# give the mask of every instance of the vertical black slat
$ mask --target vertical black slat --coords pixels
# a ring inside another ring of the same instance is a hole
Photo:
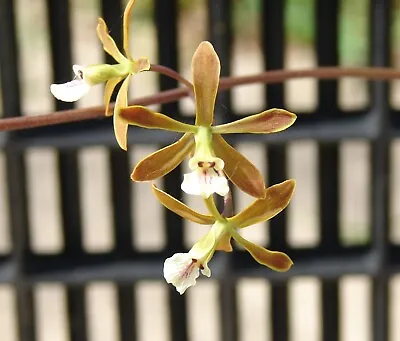
[[[110,157],[112,192],[114,226],[114,230],[116,242],[116,252],[122,256],[128,256],[132,251],[131,210],[131,182],[129,178],[129,174],[131,170],[127,153],[119,148],[117,147],[110,150]],[[122,21],[120,20],[122,13],[122,8],[120,3],[107,0],[103,0],[103,17],[106,22],[117,22],[119,19],[121,24],[117,28],[112,30],[112,35],[118,46],[122,46]],[[113,63],[113,58],[107,54],[106,63]]]
[[[226,76],[230,75],[231,63],[232,31],[231,0],[208,0],[208,16],[209,38],[215,49],[219,57],[221,64],[221,76]],[[224,271],[219,282],[219,293],[220,315],[222,339],[234,341],[238,340],[237,306],[236,283],[232,281],[233,275],[233,270],[232,257],[228,254],[221,255],[224,265]],[[226,123],[234,120],[231,107],[231,95],[230,91],[225,91],[218,94],[214,112],[215,118],[215,124],[222,123]]]
[[[78,285],[67,288],[67,310],[69,318],[69,325],[70,341],[86,341],[87,339],[86,333],[87,327],[85,315],[86,308],[85,301],[85,287],[82,285]]]
[[[58,168],[60,184],[63,235],[64,241],[64,255],[67,262],[84,256],[82,246],[79,180],[77,154],[76,150],[58,151]],[[68,0],[47,0],[48,18],[50,30],[51,49],[54,77],[54,81],[59,82],[64,82],[70,79],[72,74],[71,69],[72,65],[71,50],[70,19],[70,12]],[[85,287],[80,285],[75,287],[67,287],[67,300],[70,334],[72,341],[87,341],[85,306]],[[57,110],[73,108],[71,104],[57,101],[56,106]]]
[[[321,249],[325,252],[334,253],[338,250],[339,244],[339,170],[338,166],[339,154],[339,149],[337,144],[321,144],[318,149],[319,167],[319,180],[318,178],[321,239]],[[338,64],[338,30],[339,0],[330,0],[322,2],[316,1],[316,47],[318,66],[330,66]],[[334,280],[324,280],[322,283],[322,311],[323,339],[330,341],[339,340],[339,308],[338,281]],[[337,81],[328,80],[318,82],[318,115],[329,116],[337,115],[337,104],[338,90]]]
[[[13,283],[16,293],[18,332],[20,341],[35,341],[36,337],[32,288],[25,284],[26,267],[29,267],[29,226],[27,204],[26,173],[23,153],[18,151],[5,150],[6,164],[7,188],[7,196],[9,204],[9,213],[13,247],[12,254],[13,265],[16,271]],[[11,117],[21,115],[18,63],[18,52],[16,40],[15,19],[16,13],[14,9],[12,0],[5,0],[0,2],[0,64],[1,88],[3,101],[4,117]]]
[[[118,308],[119,312],[119,318],[120,340],[123,341],[133,341],[137,340],[137,329],[135,319],[135,305],[134,287],[132,284],[128,284],[118,283],[117,286]]]
[[[176,0],[167,1],[163,0],[154,0],[155,22],[157,29],[158,55],[159,63],[176,70],[178,65],[177,42],[177,33],[178,9]],[[171,340],[178,341],[184,341],[188,340],[186,297],[177,293],[174,287],[170,286],[168,291],[170,310],[169,318],[170,320]],[[167,234],[166,253],[170,255],[184,250],[183,235],[183,226],[182,219],[172,212],[166,209],[165,216]],[[180,166],[164,177],[164,188],[168,193],[177,198],[181,197],[180,185],[182,180],[182,170]],[[170,78],[159,76],[160,91],[173,88],[177,86],[177,82]],[[169,103],[161,106],[161,112],[175,117],[178,113],[178,107],[177,103]]]
[[[321,251],[332,254],[338,251],[338,222],[338,203],[339,197],[338,190],[339,186],[338,165],[338,145],[320,145],[318,150],[319,152],[319,177],[318,181],[319,195],[320,224],[321,228]],[[337,280],[322,280],[322,323],[323,339],[331,341],[339,340],[339,289]]]
[[[232,30],[231,1],[227,0],[208,0],[208,16],[209,38],[215,49],[220,59],[221,65],[221,76],[229,76],[231,67],[232,34]],[[231,112],[231,91],[223,91],[218,94],[215,109],[215,123],[225,123],[233,120],[234,118]]]
[[[284,23],[284,1],[276,0],[264,2],[263,15],[262,19],[263,27],[263,33],[262,37],[265,62],[268,70],[281,69],[284,65],[284,48],[285,44]],[[288,306],[288,286],[286,282],[280,283],[272,283],[271,288],[272,339],[276,341],[285,341],[289,339]],[[286,149],[284,145],[268,147],[267,157],[268,167],[268,179],[267,183],[270,185],[278,183],[287,179]],[[286,232],[287,220],[285,210],[270,221],[270,243],[273,249],[277,250],[286,248]],[[269,107],[284,107],[284,99],[283,84],[274,84],[272,85],[267,85],[266,92],[267,103]]]
[[[132,253],[131,203],[131,182],[129,178],[130,168],[128,154],[118,147],[109,150],[109,158],[111,170],[111,185],[113,208],[113,213],[115,244],[115,252],[119,258],[124,258],[129,257]],[[129,284],[117,283],[118,310],[119,312],[119,327],[120,337],[122,341],[135,341],[137,337],[136,332],[134,290],[134,284]],[[122,22],[121,18],[123,11],[122,5],[120,1],[102,0],[102,11],[104,20],[110,25],[111,35],[122,51]],[[111,64],[115,62],[112,57],[106,54],[106,62]],[[115,100],[116,91],[112,99]],[[119,25],[115,24],[119,21]]]
[[[388,266],[388,258],[387,251],[389,247],[388,233],[389,227],[389,198],[389,139],[388,135],[389,117],[388,90],[388,84],[381,82],[375,82],[371,84],[372,109],[377,116],[378,136],[376,140],[372,142],[372,177],[373,181],[372,188],[372,224],[373,246],[375,254],[377,267],[377,271],[373,279],[373,298],[372,314],[373,340],[380,340],[385,341],[389,340],[388,325],[388,279],[385,271]],[[371,64],[374,66],[388,66],[390,57],[389,34],[391,18],[391,11],[392,1],[388,0],[371,0],[371,33],[372,45],[371,52]]]
[[[328,0],[323,2],[317,1],[315,3],[316,9],[315,13],[316,17],[316,40],[317,60],[319,66],[333,66],[338,64],[338,28],[339,6],[339,0]],[[337,100],[338,90],[337,81],[333,80],[321,80],[318,85],[319,103],[320,106],[324,106],[324,109],[331,109],[333,110],[337,108]],[[329,111],[319,111],[320,114],[325,116],[331,112]]]

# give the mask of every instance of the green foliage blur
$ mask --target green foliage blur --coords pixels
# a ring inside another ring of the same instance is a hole
[[[345,65],[368,65],[368,60],[370,44],[369,38],[370,0],[341,0],[339,12],[339,35],[338,40],[340,64]],[[311,47],[315,39],[314,12],[315,5],[317,0],[283,0],[285,4],[285,30],[287,43]],[[263,1],[269,0],[232,0],[233,20],[236,35],[247,40],[256,38],[261,22],[260,14]],[[392,16],[394,20],[391,29],[391,36],[394,48],[394,58],[400,47],[400,0],[394,0]],[[153,0],[139,0],[135,5],[134,17],[138,20],[151,17]],[[179,0],[180,15],[184,15],[189,11],[196,11],[201,6],[207,6],[208,1],[192,0]]]
[[[368,31],[369,9],[369,0],[341,0],[339,12],[339,50],[340,62],[345,65],[365,65],[368,60]],[[285,25],[286,39],[288,43],[310,46],[314,43],[315,35],[315,5],[317,0],[285,0]],[[246,35],[246,24],[241,25],[240,22],[247,22],[246,17],[257,15],[260,11],[262,4],[262,0],[235,0],[236,6],[234,15],[238,23],[238,31]]]

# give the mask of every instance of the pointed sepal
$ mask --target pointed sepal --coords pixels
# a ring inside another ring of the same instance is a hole
[[[116,86],[123,78],[121,77],[116,77],[107,81],[105,86],[104,93],[105,116],[110,116],[114,113],[113,112],[109,110],[109,106],[111,98],[111,97]]]
[[[251,162],[235,149],[226,142],[221,135],[213,134],[213,146],[215,155],[225,161],[224,172],[232,182],[244,192],[256,198],[264,198],[265,195],[264,190],[265,186],[263,178],[260,172]]]
[[[99,38],[103,45],[103,49],[110,55],[119,63],[121,64],[129,60],[119,51],[119,50],[115,42],[111,36],[110,37],[109,32],[107,26],[105,22],[102,18],[98,18],[98,24],[96,29],[98,37]]]
[[[121,109],[127,106],[128,102],[128,88],[130,79],[129,75],[124,81],[118,93],[115,104],[114,111],[113,122],[114,120],[114,131],[116,139],[119,145],[123,150],[127,150],[127,138],[128,124],[120,117],[120,113]]]
[[[198,212],[193,210],[189,207],[180,201],[163,191],[158,188],[153,184],[152,189],[154,194],[161,203],[163,205],[168,209],[185,219],[189,220],[196,223],[206,225],[210,225],[214,224],[215,220],[214,216],[202,214]]]
[[[214,116],[214,106],[219,84],[220,70],[220,63],[219,58],[210,42],[203,41],[198,47],[193,56],[192,63],[192,70],[196,107],[196,125],[205,126],[211,126]]]
[[[130,106],[121,110],[120,115],[128,124],[151,129],[159,129],[172,131],[177,132],[196,132],[197,127],[192,125],[186,124],[178,121],[160,113],[157,113],[143,106]]]
[[[289,111],[274,108],[261,113],[252,115],[230,123],[212,127],[213,132],[218,134],[229,133],[253,133],[258,134],[279,132],[288,128],[295,122],[297,116]]]
[[[159,150],[148,156],[137,164],[131,175],[131,179],[134,181],[151,181],[163,176],[177,167],[190,152],[193,149],[194,143],[193,135],[189,133],[185,133],[178,141]]]
[[[269,187],[265,189],[265,198],[256,200],[246,208],[238,214],[228,219],[236,228],[241,228],[268,220],[272,218],[287,207],[293,195],[295,188],[295,180],[291,179]]]
[[[235,240],[246,249],[257,262],[262,265],[266,266],[275,271],[282,272],[288,271],[292,267],[293,263],[289,256],[284,253],[276,251],[271,251],[264,248],[249,241],[242,237],[235,231],[232,235]]]

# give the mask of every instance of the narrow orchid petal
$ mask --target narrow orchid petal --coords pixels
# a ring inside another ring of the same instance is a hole
[[[127,150],[127,137],[128,125],[125,120],[121,119],[120,114],[121,109],[126,107],[128,104],[128,88],[130,79],[129,75],[124,81],[118,93],[115,104],[113,121],[114,119],[114,130],[115,136],[119,145],[123,150]]]
[[[116,86],[123,78],[121,77],[116,77],[107,81],[105,86],[104,95],[105,114],[106,116],[110,116],[114,113],[109,111],[109,106],[111,98],[111,97]]]
[[[179,132],[193,132],[193,133],[197,130],[196,126],[191,125],[180,122],[160,113],[157,113],[145,107],[141,106],[131,106],[125,108],[121,110],[120,115],[128,124],[133,125],[139,126],[144,128],[155,129],[159,129],[172,131]]]
[[[115,42],[111,36],[109,35],[107,26],[105,22],[102,18],[98,18],[98,24],[96,29],[98,37],[102,43],[103,45],[103,49],[110,55],[119,63],[123,63],[127,61],[127,59],[119,50]]]
[[[241,212],[233,217],[227,219],[236,227],[241,228],[271,219],[287,207],[294,192],[295,186],[295,180],[291,179],[272,186],[265,189],[265,198],[256,200]]]
[[[130,54],[129,45],[129,33],[130,15],[132,7],[135,1],[136,0],[130,0],[126,6],[123,17],[123,45],[126,56],[131,60],[132,60],[132,58]]]
[[[86,83],[83,79],[75,79],[71,81],[63,84],[51,84],[50,90],[54,97],[61,101],[68,102],[74,102],[78,100],[88,93],[91,87],[91,86]]]
[[[226,142],[221,135],[213,134],[213,146],[215,155],[225,161],[224,172],[232,182],[243,191],[252,196],[258,198],[264,198],[265,195],[264,190],[265,186],[262,175],[256,167],[240,153]]]
[[[194,140],[192,134],[186,133],[176,142],[155,152],[144,159],[137,164],[131,175],[132,181],[151,181],[163,176],[176,168],[189,153],[194,145]]]
[[[278,132],[286,129],[294,123],[296,119],[296,115],[283,109],[278,109],[271,109],[258,114],[252,115],[230,123],[213,127],[213,133],[223,134],[224,133],[253,133],[257,134]]]
[[[199,224],[210,225],[214,224],[215,220],[214,216],[202,214],[198,212],[193,210],[186,205],[180,201],[171,196],[165,192],[159,189],[153,184],[152,186],[153,192],[157,198],[161,203],[163,205],[167,208],[183,218]]]
[[[249,241],[242,237],[235,231],[232,235],[234,239],[248,251],[257,262],[274,270],[280,272],[284,272],[289,270],[293,264],[292,260],[286,254],[281,252],[273,251],[268,250]]]
[[[196,125],[207,126],[211,126],[213,121],[215,101],[219,84],[220,68],[220,61],[211,43],[204,41],[199,46],[194,54],[192,61],[192,69],[196,108]]]

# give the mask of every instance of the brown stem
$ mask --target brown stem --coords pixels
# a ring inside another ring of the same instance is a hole
[[[276,83],[283,82],[290,79],[303,78],[326,79],[332,79],[348,77],[361,78],[365,78],[369,80],[385,80],[400,79],[400,70],[394,68],[376,67],[354,68],[328,67],[319,67],[319,68],[300,70],[272,70],[261,73],[260,74],[234,77],[225,77],[220,80],[220,90],[230,89],[235,86],[242,85],[260,83]]]
[[[323,67],[314,69],[300,70],[278,70],[268,71],[255,75],[232,77],[221,77],[219,91],[227,90],[235,86],[258,83],[279,83],[290,79],[303,78],[326,79],[333,79],[347,77],[352,77],[363,78],[371,80],[391,80],[400,78],[400,70],[393,68],[352,68],[330,67]],[[102,117],[104,117],[104,110],[103,106],[98,106],[89,108],[61,111],[49,114],[37,116],[28,116],[0,119],[0,130],[13,130],[24,129],[70,122],[86,120]],[[190,92],[185,88],[178,88],[161,92],[151,96],[140,98],[129,103],[131,105],[140,105],[161,104],[176,101],[187,96]]]
[[[0,131],[10,131],[15,130],[28,129],[43,126],[47,126],[71,122],[88,120],[98,118],[107,118],[104,114],[104,106],[98,106],[94,107],[78,109],[65,110],[42,115],[36,116],[27,116],[7,118],[0,119]],[[177,88],[170,90],[160,92],[155,95],[143,97],[129,102],[129,105],[141,105],[145,106],[153,104],[160,104],[167,103],[178,100],[186,96],[188,92],[185,88]],[[111,112],[115,104],[114,103],[109,105]]]
[[[224,217],[232,217],[234,214],[233,200],[232,193],[232,188],[231,183],[228,182],[228,184],[230,188],[229,192],[225,195],[223,199],[224,201],[224,206],[223,211],[221,215]]]
[[[180,74],[171,68],[156,64],[151,64],[150,71],[158,72],[159,73],[174,79],[183,84],[189,89],[193,92],[193,85],[190,81],[185,78]]]
[[[222,217],[216,206],[213,196],[214,195],[209,195],[211,196],[207,198],[203,198],[204,201],[206,206],[208,209],[210,214],[213,215],[216,220],[221,219]]]

